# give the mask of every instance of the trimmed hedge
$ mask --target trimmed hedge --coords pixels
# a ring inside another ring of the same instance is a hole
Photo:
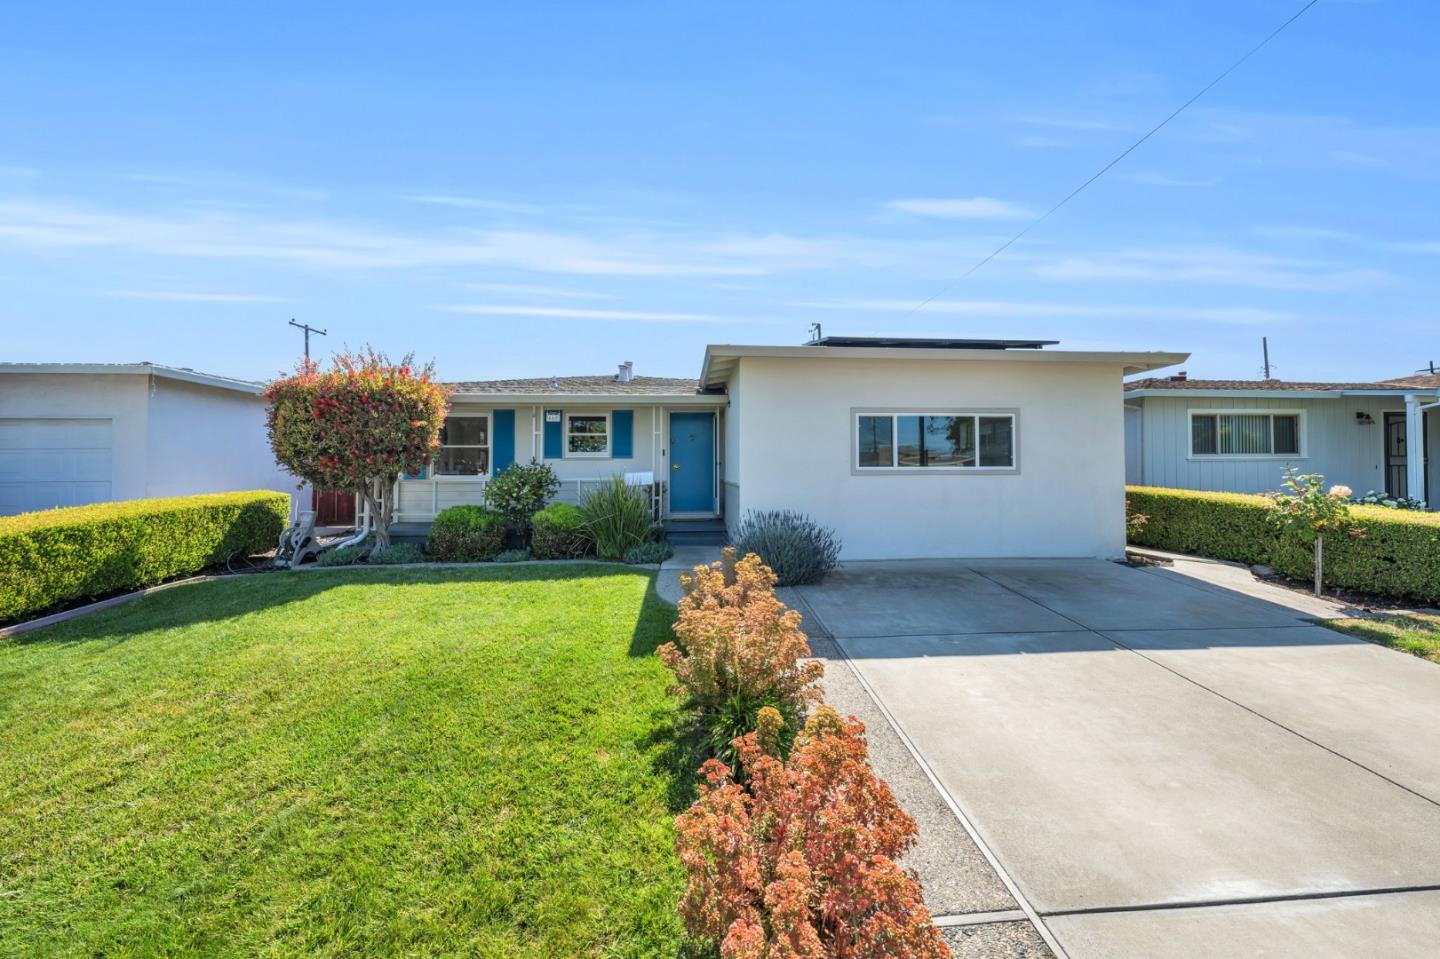
[[[428,543],[429,551],[439,562],[464,562],[493,561],[503,548],[506,529],[506,518],[498,512],[481,506],[468,504],[450,507],[440,512],[432,523]]]
[[[584,513],[578,506],[564,503],[552,503],[534,514],[532,518],[532,553],[536,559],[571,559],[582,558],[592,551],[593,544],[585,525]]]
[[[0,623],[30,617],[53,607],[147,586],[223,564],[232,557],[272,551],[289,520],[289,494],[270,491],[248,491],[172,498],[123,501],[41,511],[0,518]]]
[[[1262,563],[1293,579],[1313,580],[1314,558],[1310,547],[1292,537],[1282,537],[1267,520],[1267,500],[1264,496],[1148,487],[1127,487],[1132,510],[1150,518],[1131,540],[1132,544],[1253,564]],[[1324,585],[1433,603],[1440,600],[1440,514],[1353,505],[1350,525],[1362,535],[1326,535],[1324,553]]]

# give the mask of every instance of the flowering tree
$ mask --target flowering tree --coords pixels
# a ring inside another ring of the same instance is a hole
[[[749,787],[733,780],[730,767],[712,758],[701,769],[707,781],[694,805],[676,819],[677,852],[687,875],[687,887],[679,909],[691,935],[719,943],[721,959],[947,959],[951,955],[935,928],[914,875],[900,868],[896,861],[914,842],[917,827],[869,765],[863,725],[855,718],[843,719],[830,707],[819,707],[810,718],[786,763],[766,750],[781,719],[775,709],[762,710],[760,729],[735,741]]]
[[[1314,594],[1320,596],[1323,590],[1323,549],[1325,533],[1347,529],[1350,517],[1351,488],[1335,484],[1327,492],[1324,488],[1324,477],[1319,474],[1299,474],[1295,468],[1287,468],[1281,489],[1268,494],[1271,501],[1269,514],[1272,524],[1283,533],[1291,533],[1313,548],[1315,561]],[[1361,535],[1361,531],[1351,529],[1351,535]]]
[[[337,353],[331,369],[322,372],[317,364],[303,360],[292,374],[268,383],[264,394],[269,403],[266,428],[278,463],[320,489],[352,491],[364,497],[375,523],[375,553],[389,545],[389,527],[394,515],[395,487],[399,474],[418,471],[437,451],[448,398],[448,389],[433,381],[433,364],[416,370],[409,354],[397,363],[368,347],[362,352]]]

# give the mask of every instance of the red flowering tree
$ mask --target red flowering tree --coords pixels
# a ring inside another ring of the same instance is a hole
[[[400,474],[417,471],[437,452],[449,391],[433,380],[433,363],[416,370],[409,354],[397,363],[368,347],[364,351],[335,354],[332,368],[323,372],[315,362],[302,361],[293,374],[268,383],[264,394],[268,401],[267,430],[276,459],[282,466],[320,489],[352,491],[364,497],[375,523],[376,552],[389,545],[389,527],[393,518],[396,482]]]
[[[843,719],[828,705],[814,711],[787,762],[773,755],[773,742],[782,720],[774,709],[761,710],[760,729],[735,741],[749,786],[736,783],[729,768],[714,758],[701,767],[708,784],[701,787],[699,799],[676,820],[677,851],[687,875],[687,887],[679,909],[691,935],[719,943],[722,959],[949,959],[950,953],[933,924],[915,877],[895,862],[913,844],[917,827],[869,765],[863,725],[855,718]]]

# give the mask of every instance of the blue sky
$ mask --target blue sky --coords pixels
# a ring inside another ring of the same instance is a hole
[[[1109,160],[1297,8],[1300,0],[1033,3],[469,4],[221,5],[10,3],[0,11],[0,297],[0,360],[152,361],[259,379],[291,365],[301,345],[291,315],[331,331],[322,348],[364,344],[436,360],[445,379],[602,372],[629,358],[641,374],[695,375],[705,342],[798,343],[817,320],[827,333],[1049,337],[1075,347],[1191,350],[1191,376],[1258,376],[1264,334],[1281,377],[1354,379],[1403,375],[1440,356],[1440,73],[1440,10],[1422,2],[1324,0],[1252,61],[1009,252],[959,283],[971,264]]]

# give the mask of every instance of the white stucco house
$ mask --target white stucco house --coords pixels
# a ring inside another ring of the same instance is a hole
[[[1053,341],[954,340],[827,337],[802,346],[709,345],[697,379],[636,376],[628,363],[612,375],[456,382],[439,455],[426,469],[399,482],[398,520],[424,524],[449,504],[481,502],[484,482],[513,462],[535,459],[552,465],[562,481],[561,499],[577,501],[586,487],[620,473],[654,485],[658,510],[673,526],[704,522],[731,528],[750,510],[797,509],[839,532],[845,559],[1024,556],[1118,556],[1123,552],[1124,422],[1115,398],[1125,376],[1176,365],[1187,353],[1056,351]]]
[[[1277,488],[1286,467],[1324,475],[1328,483],[1348,485],[1356,494],[1373,491],[1423,500],[1432,505],[1440,494],[1440,466],[1429,453],[1440,447],[1440,375],[1428,373],[1375,382],[1320,382],[1199,380],[1180,373],[1169,377],[1137,379],[1124,385],[1127,481],[1143,485],[1254,493]]]
[[[275,464],[265,432],[265,405],[260,384],[156,364],[0,363],[0,515],[106,501],[255,489],[294,493],[297,481]]]

